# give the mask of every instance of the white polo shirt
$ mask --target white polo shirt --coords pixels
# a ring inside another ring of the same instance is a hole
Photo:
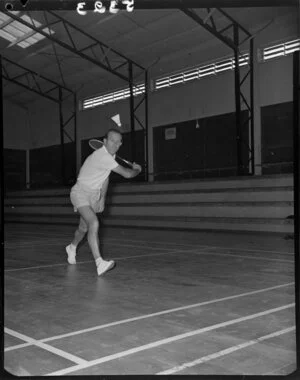
[[[97,190],[101,189],[103,184],[107,178],[110,174],[112,169],[117,168],[118,164],[115,159],[115,155],[113,156],[108,152],[105,146],[97,150],[87,157],[79,172],[77,179],[78,183],[92,190]]]

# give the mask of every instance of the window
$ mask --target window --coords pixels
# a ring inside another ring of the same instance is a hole
[[[155,80],[155,90],[161,89],[161,88],[173,86],[173,85],[187,82],[191,80],[195,80],[204,77],[217,74],[229,70],[233,70],[235,66],[234,58],[223,59],[223,60],[206,65],[200,66],[196,68],[166,77],[160,78]],[[239,65],[242,66],[246,65],[248,63],[249,55],[245,54],[239,57]]]
[[[295,40],[280,44],[265,48],[262,50],[260,50],[260,54],[261,58],[262,61],[266,61],[277,57],[280,57],[288,55],[294,52],[295,51],[300,49],[300,39],[296,39],[298,40]]]
[[[103,105],[107,103],[113,102],[130,97],[130,92],[129,88],[125,88],[111,93],[107,93],[96,97],[87,99],[82,102],[82,109],[87,109],[96,107],[100,105]],[[145,92],[145,85],[143,84],[138,84],[140,85],[136,85],[133,89],[133,95],[136,96]]]
[[[0,12],[0,37],[4,38],[10,42],[9,47],[16,45],[20,46],[22,48],[27,48],[32,45],[45,38],[43,35],[34,31],[30,28],[24,25],[19,22],[14,20],[6,14]],[[38,28],[42,25],[42,24],[26,15],[22,15],[21,18],[28,23],[33,25]],[[50,34],[54,34],[54,31],[48,28],[44,28],[43,32]],[[15,12],[13,13],[17,14],[20,12]]]
[[[183,71],[159,78],[153,80],[153,90],[156,91],[168,87],[174,86],[174,85],[186,83],[193,80],[197,80],[207,76],[216,75],[225,71],[234,70],[235,65],[235,61],[233,57],[230,57],[208,64],[194,68],[190,68],[185,71]],[[267,61],[274,58],[285,56],[292,53],[297,50],[300,50],[300,39],[297,39],[284,43],[267,47],[259,51],[260,55],[260,61]],[[127,98],[130,96],[129,89],[124,88],[114,92],[104,94],[82,101],[82,108],[83,110]],[[241,67],[247,65],[249,60],[249,53],[245,53],[239,56],[239,66]],[[141,94],[145,92],[145,84],[140,84],[134,88],[134,96]]]

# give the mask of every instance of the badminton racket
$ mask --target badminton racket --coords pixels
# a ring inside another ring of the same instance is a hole
[[[92,139],[90,140],[89,141],[89,145],[92,149],[96,150],[102,147],[105,144],[100,140],[96,139]],[[130,162],[122,158],[117,155],[115,156],[120,160],[124,162],[132,167],[133,167],[133,164]]]

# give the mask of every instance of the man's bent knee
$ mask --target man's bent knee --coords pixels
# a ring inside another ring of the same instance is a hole
[[[88,225],[88,229],[91,230],[97,230],[99,227],[99,223],[98,219],[94,218],[96,219],[91,219],[93,220],[89,221]]]
[[[87,233],[88,229],[87,225],[82,226],[84,225],[79,225],[78,228],[79,232],[84,234]]]

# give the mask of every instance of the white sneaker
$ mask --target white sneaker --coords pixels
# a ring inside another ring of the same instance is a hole
[[[68,260],[67,258],[69,264],[76,264],[76,248],[74,249],[71,245],[71,244],[67,246],[65,247],[67,248],[65,248],[68,256]]]
[[[114,267],[115,266],[115,262],[112,260],[108,261],[102,261],[97,267],[97,272],[98,276],[102,275],[103,274]]]

